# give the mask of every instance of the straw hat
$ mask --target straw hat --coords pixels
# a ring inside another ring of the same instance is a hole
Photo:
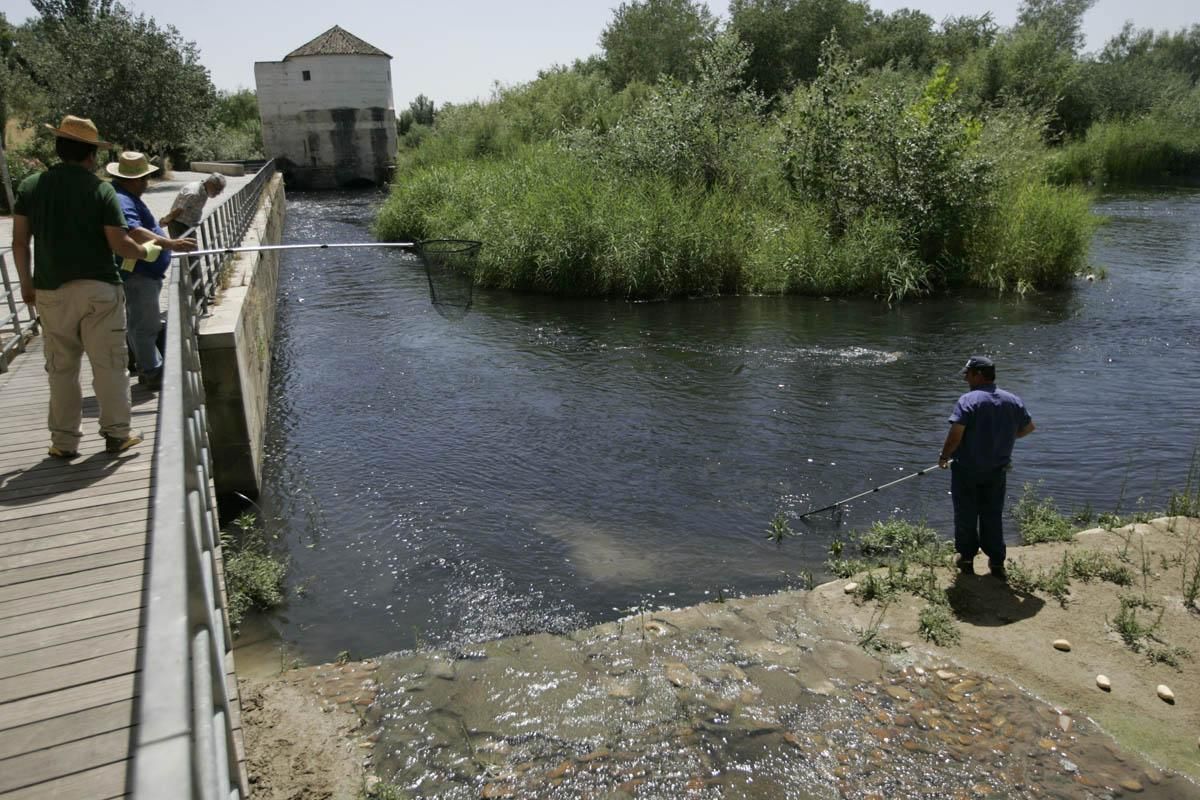
[[[106,171],[111,175],[117,178],[135,179],[143,177],[157,171],[158,167],[150,164],[146,155],[142,153],[131,151],[121,152],[118,163],[110,163],[106,165]]]
[[[89,119],[82,118],[67,114],[63,119],[61,125],[57,128],[48,123],[43,123],[46,128],[54,132],[56,136],[94,145],[101,148],[112,148],[111,143],[100,140],[98,130],[93,122]]]

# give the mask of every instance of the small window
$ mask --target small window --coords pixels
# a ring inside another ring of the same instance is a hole
[[[311,74],[309,70],[302,70],[302,77],[303,81],[311,81]]]

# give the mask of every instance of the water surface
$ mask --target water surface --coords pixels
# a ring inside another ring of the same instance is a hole
[[[508,634],[564,630],[615,618],[634,605],[674,605],[801,584],[809,571],[820,578],[829,540],[840,530],[828,514],[805,526],[794,515],[935,463],[951,406],[964,387],[956,372],[970,353],[991,353],[999,365],[999,384],[1022,395],[1039,428],[1019,445],[1009,487],[1011,503],[1025,481],[1038,482],[1065,507],[1162,506],[1170,489],[1182,483],[1200,434],[1196,421],[1200,382],[1200,193],[1104,200],[1096,209],[1111,219],[1094,241],[1093,260],[1108,278],[1033,297],[939,297],[890,308],[869,300],[751,297],[636,304],[477,292],[475,308],[462,320],[446,320],[431,308],[423,270],[395,251],[300,251],[284,255],[269,413],[268,457],[261,503],[270,529],[283,533],[291,564],[291,600],[279,624],[310,660],[325,660],[344,650],[367,656],[422,645],[479,642]],[[285,242],[366,241],[379,194],[290,194]],[[948,474],[938,472],[853,503],[841,521],[841,531],[898,513],[950,532]],[[766,525],[779,509],[791,515],[799,536],[779,547],[765,540]]]

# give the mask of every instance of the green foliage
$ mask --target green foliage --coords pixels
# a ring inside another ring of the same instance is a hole
[[[1040,181],[1006,183],[997,194],[994,208],[979,224],[967,245],[967,259],[974,267],[973,280],[982,285],[1002,291],[1015,291],[1022,294],[1033,289],[1063,287],[1084,267],[1092,234],[1101,222],[1090,210],[1091,195],[1085,190],[1074,187],[1056,187]]]
[[[1037,489],[1032,483],[1026,483],[1022,495],[1012,512],[1019,524],[1023,544],[1030,544],[1060,541],[1073,541],[1076,531],[1070,520],[1059,512],[1052,497],[1038,498]]]
[[[853,0],[731,0],[729,29],[752,48],[747,76],[758,90],[768,97],[789,93],[796,86],[817,76],[823,43],[836,33],[837,39],[852,51],[867,41],[867,23],[870,12],[866,3]],[[880,39],[887,37],[882,29],[878,33]]]
[[[283,581],[287,565],[273,555],[265,535],[257,525],[253,514],[243,514],[234,521],[234,530],[223,532],[221,537],[229,620],[230,627],[236,631],[248,611],[255,610],[268,611],[284,603]]]
[[[927,640],[938,646],[948,646],[957,645],[961,639],[961,635],[951,610],[947,605],[939,603],[930,603],[919,612],[918,622],[920,634]]]
[[[661,76],[686,81],[693,76],[697,57],[716,33],[716,21],[705,3],[691,0],[632,0],[620,4],[600,37],[608,74],[614,87],[619,89],[635,81],[653,83]]]
[[[786,513],[781,510],[771,520],[767,530],[767,539],[780,544],[786,538],[792,537],[796,535],[790,526]]]
[[[41,95],[43,106],[37,110],[56,121],[68,113],[93,119],[101,135],[123,147],[156,153],[183,141],[191,132],[207,123],[216,97],[206,68],[200,63],[198,49],[171,26],[160,26],[154,19],[133,13],[117,3],[48,3],[49,14],[21,29],[19,48],[21,67]]]
[[[1092,126],[1083,140],[1071,143],[1062,149],[1050,166],[1050,177],[1058,182],[1089,181],[1101,184],[1132,184],[1165,183],[1200,173],[1200,128],[1162,112],[1135,119],[1101,122]],[[1200,100],[1200,91],[1195,96]]]
[[[1159,633],[1165,608],[1143,597],[1129,595],[1120,597],[1120,607],[1113,620],[1107,622],[1133,652],[1146,655],[1148,661],[1152,663],[1164,663],[1181,670],[1183,660],[1191,660],[1191,654],[1187,649],[1170,645],[1162,639]],[[1139,611],[1154,612],[1158,612],[1153,622],[1148,622],[1139,616]]]

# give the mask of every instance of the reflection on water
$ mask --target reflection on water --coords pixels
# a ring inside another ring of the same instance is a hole
[[[962,388],[956,370],[971,352],[988,352],[998,360],[1001,384],[1021,393],[1039,426],[1036,435],[1020,442],[1009,491],[1036,480],[1063,505],[1112,509],[1119,497],[1128,511],[1140,496],[1154,506],[1184,477],[1197,434],[1200,334],[1200,194],[1183,194],[1102,202],[1110,222],[1097,236],[1093,258],[1110,279],[1031,298],[983,296],[928,299],[890,309],[872,301],[753,297],[638,304],[477,293],[470,315],[450,321],[431,310],[426,276],[414,260],[395,251],[304,250],[284,255],[262,503],[269,523],[287,535],[294,587],[283,631],[313,661],[438,643],[463,648],[499,635],[570,630],[649,600],[676,605],[797,584],[806,570],[820,573],[836,523],[828,516],[792,526],[802,535],[780,548],[765,540],[766,525],[778,510],[797,514],[934,463],[950,408]],[[378,194],[323,194],[290,196],[285,241],[365,241]],[[949,531],[948,479],[937,473],[854,503],[842,524],[857,527],[895,512]]]

